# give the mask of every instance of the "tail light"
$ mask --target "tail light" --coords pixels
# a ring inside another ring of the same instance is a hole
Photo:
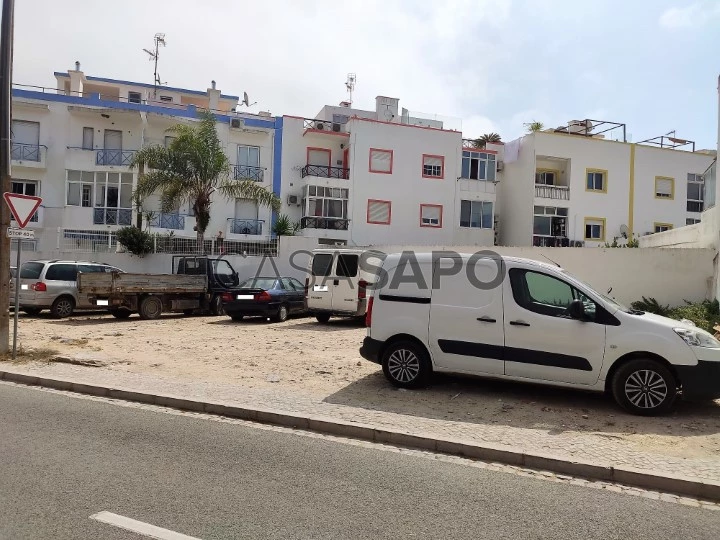
[[[271,299],[271,295],[266,291],[262,291],[262,292],[255,295],[254,298],[255,301],[264,302],[269,302]]]
[[[47,287],[45,283],[41,282],[37,282],[37,283],[31,285],[31,290],[39,292],[43,292],[47,291]]]
[[[374,298],[375,297],[371,296],[368,301],[368,303],[366,313],[365,323],[366,327],[371,328],[373,302]]]
[[[233,300],[234,299],[232,294],[228,292],[224,292],[221,294],[221,298],[223,302],[232,302]]]
[[[368,284],[367,281],[363,280],[359,280],[358,285],[358,299],[365,299],[366,297],[366,288]]]

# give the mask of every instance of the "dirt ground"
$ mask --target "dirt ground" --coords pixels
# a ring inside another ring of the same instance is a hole
[[[105,369],[236,384],[256,388],[269,387],[308,394],[330,403],[443,420],[542,429],[550,433],[583,432],[626,440],[644,451],[680,457],[720,458],[720,401],[700,404],[679,403],[673,415],[656,418],[643,418],[623,413],[605,396],[548,387],[456,377],[439,377],[430,388],[411,392],[398,392],[384,379],[380,367],[361,358],[358,352],[366,329],[353,321],[333,320],[327,325],[318,324],[314,318],[293,318],[284,323],[270,323],[258,318],[233,323],[228,317],[191,317],[167,315],[156,321],[144,321],[134,316],[126,320],[117,320],[110,316],[90,313],[55,321],[46,315],[33,318],[21,314],[20,343],[24,350],[52,349],[63,355],[96,361]]]

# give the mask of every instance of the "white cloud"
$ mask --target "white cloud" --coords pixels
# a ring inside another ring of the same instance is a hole
[[[673,7],[668,9],[662,13],[659,19],[659,25],[668,29],[682,29],[700,26],[707,23],[711,19],[715,17],[720,17],[720,4],[707,5],[709,4],[702,5],[699,3],[694,3],[684,7]]]

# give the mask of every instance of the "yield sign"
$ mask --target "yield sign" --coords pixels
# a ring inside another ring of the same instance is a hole
[[[18,194],[6,192],[3,195],[8,206],[19,228],[24,228],[28,223],[39,207],[42,201],[41,197]]]

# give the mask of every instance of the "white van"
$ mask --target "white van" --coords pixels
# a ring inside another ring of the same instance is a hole
[[[370,292],[366,318],[367,334],[359,353],[366,359],[381,364],[386,377],[396,386],[412,388],[427,384],[433,372],[450,372],[561,386],[610,393],[620,405],[634,414],[651,415],[669,411],[680,391],[683,399],[695,401],[720,398],[720,342],[688,321],[679,321],[631,309],[596,291],[561,268],[531,260],[496,256],[484,258],[471,255],[442,256],[426,253],[414,255],[414,262],[400,254],[388,254],[378,275],[378,287]]]
[[[386,255],[381,251],[365,249],[328,248],[313,250],[309,265],[305,290],[307,310],[320,322],[325,323],[333,316],[348,317],[363,317],[366,312],[366,287],[372,283],[377,269]]]

